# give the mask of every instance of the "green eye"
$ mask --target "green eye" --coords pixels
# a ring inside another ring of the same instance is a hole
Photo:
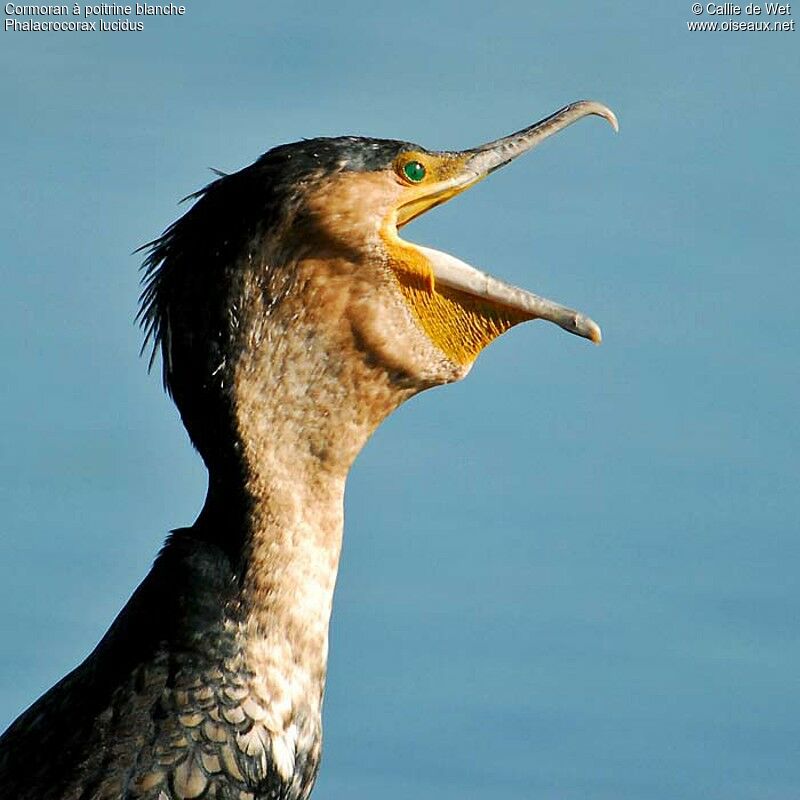
[[[415,183],[421,182],[425,178],[426,170],[423,164],[418,161],[410,161],[404,165],[403,172],[406,178]]]

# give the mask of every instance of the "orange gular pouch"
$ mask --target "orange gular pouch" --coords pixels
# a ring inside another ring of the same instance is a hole
[[[413,271],[394,270],[403,296],[416,319],[433,343],[454,363],[464,365],[472,363],[484,347],[514,325],[532,318],[530,314],[487,301],[440,284],[433,285],[432,276]]]

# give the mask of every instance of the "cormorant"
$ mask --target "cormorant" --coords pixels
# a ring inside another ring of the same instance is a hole
[[[345,478],[355,457],[380,422],[406,399],[425,389],[464,378],[483,346],[517,323],[539,317],[599,343],[600,329],[583,315],[491,277],[452,256],[402,240],[397,230],[419,215],[457,195],[553,133],[590,113],[617,126],[613,112],[597,102],[575,102],[522,131],[462,152],[431,152],[409,142],[352,137],[318,138],[276,147],[239,172],[221,176],[196,194],[191,209],[149,245],[140,318],[154,353],[160,349],[164,381],[210,474],[206,502],[194,526],[172,531],[151,570],[92,653],[18,718],[0,739],[0,797],[10,800],[299,800],[309,796],[318,770],[331,603],[340,552]]]

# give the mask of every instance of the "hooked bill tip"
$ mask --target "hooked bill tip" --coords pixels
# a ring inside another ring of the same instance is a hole
[[[567,330],[591,341],[596,345],[600,345],[602,341],[602,335],[600,327],[591,319],[581,314],[576,313],[571,328],[567,328]]]
[[[612,110],[602,103],[595,101],[588,100],[586,101],[580,101],[574,104],[573,107],[583,107],[586,114],[593,114],[604,118],[611,126],[615,132],[619,132],[619,125],[617,117]]]
[[[612,127],[615,133],[619,133],[619,125],[618,120],[614,112],[609,109],[606,109],[607,113],[602,116],[609,122]]]

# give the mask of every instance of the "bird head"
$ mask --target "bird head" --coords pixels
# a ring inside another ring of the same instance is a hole
[[[149,339],[161,348],[165,381],[181,409],[193,439],[199,440],[187,409],[198,402],[213,403],[232,392],[238,377],[268,360],[270,381],[287,379],[289,364],[294,364],[297,393],[306,395],[323,374],[342,378],[342,362],[355,359],[367,369],[381,373],[409,393],[464,377],[483,348],[509,328],[525,320],[545,319],[599,344],[600,328],[582,314],[495,278],[448,254],[409,242],[399,236],[402,227],[418,216],[456,196],[556,132],[588,114],[603,117],[616,129],[614,113],[599,103],[582,100],[516,133],[466,151],[431,151],[409,142],[355,137],[317,138],[273,148],[245,170],[222,176],[195,195],[195,205],[151,245],[140,314]]]

